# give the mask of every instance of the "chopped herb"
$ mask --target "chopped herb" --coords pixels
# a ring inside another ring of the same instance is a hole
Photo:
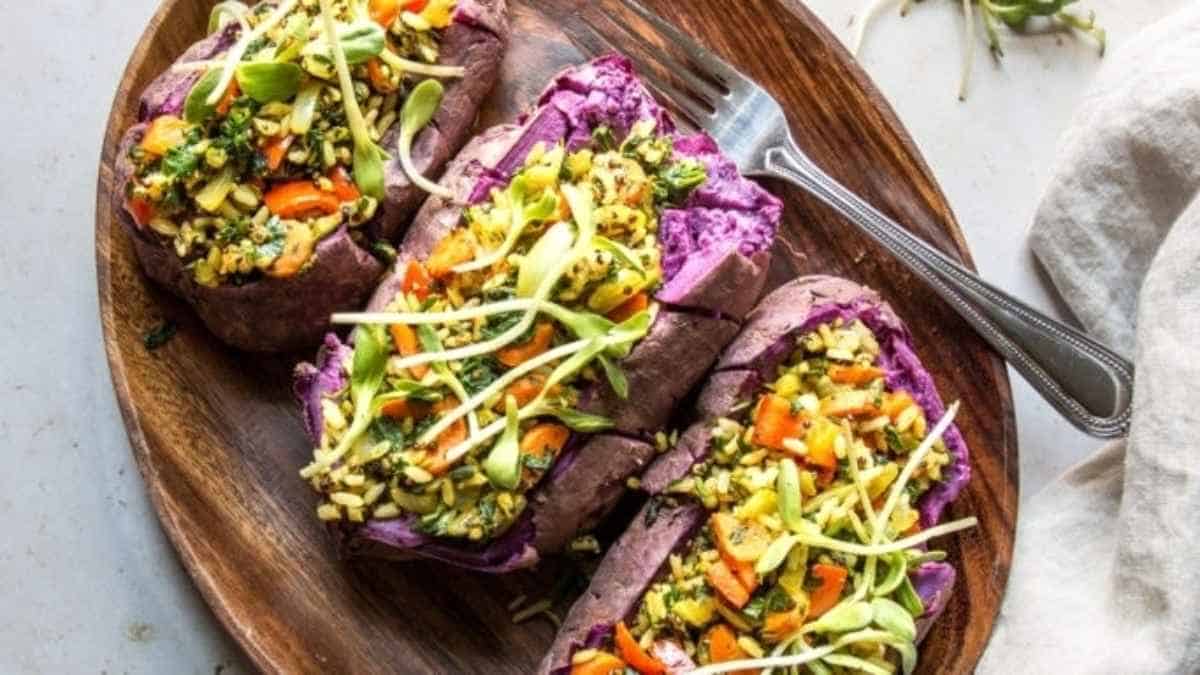
[[[497,379],[501,368],[498,362],[490,355],[469,357],[462,362],[462,369],[459,373],[459,378],[467,392],[472,395],[476,394],[484,389]]]
[[[653,190],[655,203],[667,205],[677,205],[683,202],[694,188],[702,184],[707,179],[707,171],[703,164],[691,159],[685,159],[666,166],[658,172],[654,181]]]
[[[177,325],[172,321],[168,320],[164,320],[145,334],[143,338],[144,347],[149,351],[153,351],[165,345],[177,333]]]
[[[617,142],[610,127],[603,125],[594,129],[592,135],[593,143],[597,145],[596,152],[603,152],[612,150],[617,147]]]
[[[174,179],[186,179],[195,173],[199,165],[199,157],[186,145],[181,145],[168,150],[162,161],[162,172],[168,177]]]
[[[538,456],[526,454],[521,456],[523,465],[533,471],[539,472],[544,471],[552,465],[555,458],[551,455]]]

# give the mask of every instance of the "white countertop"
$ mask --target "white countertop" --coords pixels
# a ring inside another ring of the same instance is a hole
[[[93,218],[97,155],[119,73],[158,0],[44,0],[10,5],[0,26],[0,55],[6,55],[0,121],[9,132],[0,150],[0,201],[5,207],[6,242],[0,249],[0,342],[7,352],[0,374],[0,443],[10,461],[0,476],[0,515],[12,530],[0,550],[0,673],[234,673],[247,671],[245,660],[202,602],[158,525],[133,462],[112,393],[99,330],[93,257]],[[955,100],[962,38],[958,2],[926,0],[902,19],[885,9],[869,32],[862,60],[926,156],[959,218],[984,276],[1045,310],[1055,310],[1023,237],[1049,172],[1055,144],[1091,77],[1102,64],[1091,41],[1062,34],[1007,38],[1007,57],[997,65],[978,44],[975,75],[967,102]],[[1014,375],[1024,497],[1099,445],[1070,428]],[[1114,49],[1131,33],[1184,4],[1184,0],[1082,0],[1081,6],[1096,9]],[[859,3],[849,0],[806,0],[837,34],[848,40]]]

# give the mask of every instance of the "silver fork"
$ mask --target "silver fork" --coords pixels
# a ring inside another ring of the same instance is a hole
[[[1128,433],[1133,384],[1133,365],[1082,332],[1042,314],[989,283],[904,228],[823,172],[796,144],[781,105],[754,81],[634,0],[620,0],[651,27],[657,46],[639,31],[613,19],[610,13],[587,10],[587,3],[564,25],[577,47],[594,55],[614,51],[623,53],[637,65],[641,77],[656,93],[699,127],[709,132],[745,175],[774,177],[790,181],[824,202],[894,254],[916,275],[926,282],[1038,390],[1044,398],[1077,427],[1095,437],[1119,437]],[[678,60],[659,45],[674,45],[688,55],[686,60]],[[683,88],[658,75],[661,68],[681,80]]]

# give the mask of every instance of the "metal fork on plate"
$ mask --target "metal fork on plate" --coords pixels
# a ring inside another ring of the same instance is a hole
[[[580,11],[565,28],[578,47],[592,54],[621,51],[637,65],[641,76],[658,95],[712,136],[746,175],[775,177],[789,181],[823,201],[898,257],[911,271],[927,283],[1037,389],[1045,399],[1081,430],[1098,437],[1119,437],[1128,433],[1133,384],[1133,365],[1082,332],[1042,314],[989,283],[893,221],[825,173],[796,145],[782,107],[767,91],[720,58],[634,0],[620,1],[642,19],[654,40],[601,12]],[[679,59],[658,45],[672,45],[686,54],[687,59]],[[657,74],[661,68],[679,78],[682,87]]]

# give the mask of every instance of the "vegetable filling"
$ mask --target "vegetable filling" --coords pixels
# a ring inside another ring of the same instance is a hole
[[[356,324],[353,355],[343,366],[350,385],[322,399],[323,431],[313,462],[300,472],[324,498],[317,511],[323,521],[413,518],[419,530],[433,536],[483,541],[503,533],[525,509],[527,491],[546,475],[575,432],[596,433],[612,426],[611,420],[578,410],[586,386],[609,386],[624,398],[629,387],[618,363],[648,331],[658,307],[652,297],[661,280],[658,228],[660,210],[683,199],[707,178],[703,164],[674,156],[671,139],[649,122],[636,124],[620,145],[602,128],[586,146],[569,153],[562,145],[536,144],[506,186],[492,190],[487,200],[464,209],[462,225],[437,243],[427,260],[401,262],[402,289],[382,313],[335,315],[334,322]]]
[[[383,163],[388,155],[377,145],[398,123],[408,144],[440,104],[441,84],[421,77],[462,77],[462,69],[438,65],[440,33],[452,23],[454,0],[287,0],[248,7],[238,2],[222,2],[213,10],[210,31],[237,31],[238,39],[216,60],[176,65],[177,70],[202,72],[186,98],[181,115],[164,114],[150,120],[142,140],[129,151],[135,173],[126,187],[126,208],[137,223],[169,241],[196,283],[208,287],[266,277],[289,278],[303,272],[313,262],[318,242],[345,225],[357,242],[370,250],[371,244],[360,226],[374,217],[383,196]],[[427,182],[413,175],[415,185]]]
[[[925,612],[908,573],[923,562],[943,559],[945,554],[923,548],[929,538],[974,525],[973,518],[921,530],[916,501],[941,478],[950,457],[941,437],[957,409],[957,403],[934,428],[908,392],[888,389],[875,336],[862,322],[835,320],[799,337],[789,358],[778,368],[777,378],[733,414],[713,423],[710,456],[667,489],[669,499],[684,495],[700,501],[711,514],[706,524],[683,548],[670,556],[668,570],[644,592],[635,614],[618,624],[604,647],[576,652],[571,670],[574,674],[623,672],[660,673],[686,662],[707,673],[802,665],[814,673],[876,673],[911,672],[916,660],[916,619]]]

